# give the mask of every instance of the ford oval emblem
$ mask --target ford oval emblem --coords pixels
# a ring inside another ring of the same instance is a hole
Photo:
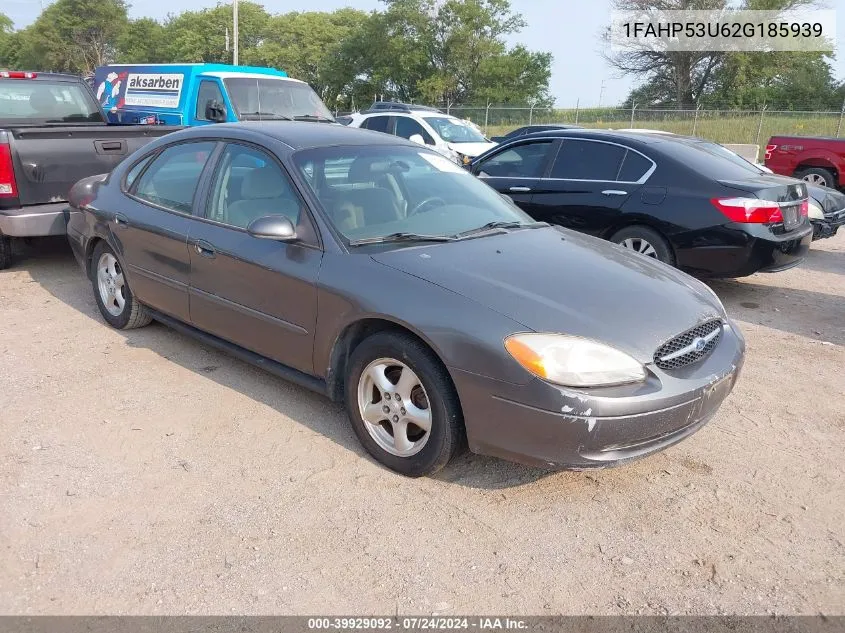
[[[695,352],[700,353],[704,351],[706,347],[707,343],[704,338],[699,337],[695,339],[692,344],[692,347]]]

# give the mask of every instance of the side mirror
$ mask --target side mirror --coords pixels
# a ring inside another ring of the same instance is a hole
[[[421,145],[425,145],[426,144],[424,139],[422,135],[418,134],[414,134],[409,137],[409,140],[413,142]]]
[[[296,231],[294,225],[287,216],[279,215],[259,217],[251,222],[247,228],[247,232],[252,236],[256,238],[285,242],[291,242],[297,239]]]
[[[205,114],[205,118],[216,123],[221,123],[226,121],[227,117],[227,113],[225,105],[215,100],[211,99],[207,101]]]

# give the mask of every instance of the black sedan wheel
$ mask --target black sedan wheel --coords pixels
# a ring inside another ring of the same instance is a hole
[[[612,236],[611,241],[643,255],[654,258],[669,265],[675,265],[674,254],[669,244],[659,233],[645,226],[631,226],[621,230]]]
[[[117,329],[131,329],[145,326],[151,322],[152,318],[147,308],[138,302],[134,297],[124,274],[123,268],[116,255],[106,243],[101,241],[95,247],[92,258],[90,274],[98,307],[104,319],[113,327]]]
[[[387,467],[406,476],[417,477],[433,474],[445,466],[462,443],[463,427],[459,401],[447,373],[428,348],[414,338],[402,334],[385,332],[376,334],[363,341],[354,351],[350,360],[345,389],[346,407],[353,428],[360,441],[372,456]]]

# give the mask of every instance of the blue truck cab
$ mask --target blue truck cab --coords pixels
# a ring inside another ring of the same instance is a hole
[[[193,64],[108,65],[95,69],[94,91],[110,123],[117,124],[156,124],[192,126],[249,120],[293,120],[334,122],[331,112],[307,83],[291,78],[283,71],[272,68],[201,63]]]

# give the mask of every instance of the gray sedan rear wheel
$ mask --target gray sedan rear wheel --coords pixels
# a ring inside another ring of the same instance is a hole
[[[397,332],[380,332],[366,339],[355,349],[349,361],[345,392],[347,412],[356,435],[373,457],[389,468],[404,475],[415,477],[433,474],[444,467],[462,444],[463,424],[459,401],[447,372],[431,351],[416,338]]]

